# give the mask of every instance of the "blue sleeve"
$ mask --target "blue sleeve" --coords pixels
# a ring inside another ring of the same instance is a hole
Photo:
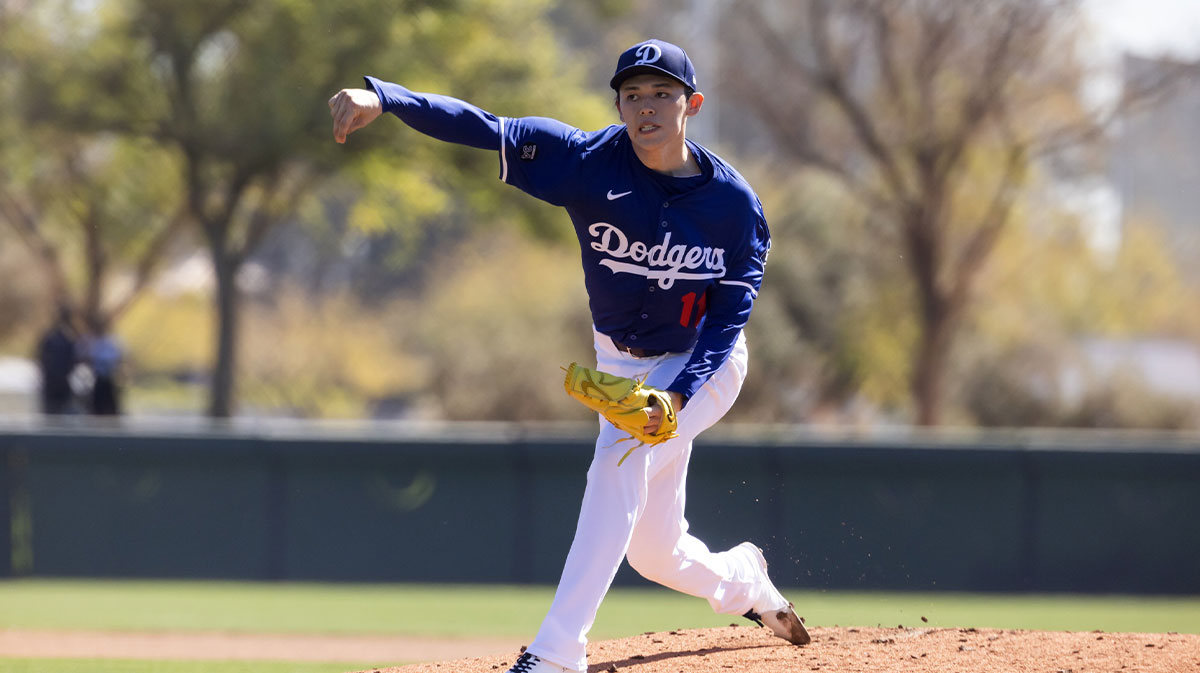
[[[498,117],[464,101],[441,95],[415,93],[400,85],[386,82],[369,76],[364,78],[381,100],[383,111],[394,114],[412,128],[422,133],[443,141],[484,149],[499,150],[501,137],[501,123]]]
[[[691,357],[680,373],[666,389],[682,395],[686,403],[726,361],[733,349],[739,335],[747,323],[761,284],[771,243],[770,235],[765,220],[759,215],[756,219],[753,236],[736,259],[731,261],[725,276],[710,288],[707,301],[708,309]]]
[[[501,180],[516,187],[537,198],[558,206],[564,206],[579,190],[583,152],[588,136],[578,129],[553,119],[541,117],[520,118],[506,118],[502,120],[504,141],[501,153]]]
[[[498,117],[467,102],[446,96],[413,92],[402,86],[367,76],[364,80],[380,98],[383,111],[394,114],[413,129],[439,140],[500,152],[500,179],[535,197],[557,205],[564,205],[577,181],[580,154],[578,150],[587,140],[582,131],[556,120],[541,117],[511,118]]]

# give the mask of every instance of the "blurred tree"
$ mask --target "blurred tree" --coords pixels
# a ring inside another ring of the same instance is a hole
[[[1164,231],[1148,222],[1133,223],[1122,232],[1122,244],[1114,250],[1099,249],[1080,215],[1053,209],[1053,194],[1043,194],[1040,201],[1028,201],[1019,216],[1024,226],[1016,227],[997,244],[991,263],[980,273],[977,308],[963,324],[963,344],[956,352],[956,370],[964,373],[951,396],[961,401],[964,420],[988,426],[1099,426],[1106,421],[1113,427],[1178,427],[1181,417],[1175,410],[1187,405],[1153,390],[1148,382],[1106,380],[1085,353],[1088,341],[1130,342],[1148,338],[1200,342],[1200,317],[1178,308],[1196,303],[1198,288],[1189,286],[1175,264]],[[1109,395],[1115,388],[1129,383],[1135,394]],[[1088,413],[1087,405],[1113,411],[1105,416]],[[1127,403],[1144,394],[1148,403],[1137,405]],[[1149,413],[1161,402],[1164,413]],[[1101,402],[1120,402],[1108,407],[1093,406]]]
[[[29,273],[29,253],[17,239],[15,234],[5,227],[0,227],[0,314],[6,318],[0,322],[0,352],[10,351],[28,354],[40,331],[50,324],[52,317],[47,311],[50,306],[44,296],[45,282],[39,282],[38,275]]]
[[[375,310],[365,307],[347,292],[329,292],[315,298],[293,286],[286,285],[274,293],[272,305],[259,305],[248,316],[244,348],[247,355],[244,369],[247,379],[241,399],[269,413],[280,413],[307,418],[361,418],[373,416],[373,407],[384,401],[401,404],[414,398],[427,380],[428,363],[411,355],[403,346],[405,334],[398,334]],[[403,301],[394,300],[386,305],[386,311],[410,314]]]
[[[327,109],[323,104],[338,81],[368,60],[371,51],[387,49],[390,26],[405,9],[404,3],[366,2],[319,3],[228,0],[200,4],[173,0],[130,1],[114,27],[134,42],[133,56],[148,65],[157,90],[144,102],[158,113],[148,116],[149,132],[158,141],[176,149],[183,156],[187,212],[201,232],[212,260],[215,280],[216,333],[209,415],[223,418],[233,413],[240,312],[238,274],[268,230],[293,213],[295,205],[338,160],[327,147]]]
[[[1200,314],[1180,308],[1195,305],[1200,287],[1189,283],[1187,276],[1188,268],[1181,268],[1166,230],[1154,222],[1132,219],[1124,224],[1121,244],[1112,260],[1098,269],[1098,277],[1091,287],[1104,289],[1081,294],[1068,316],[1074,325],[1084,326],[1077,331],[1116,336],[1153,335],[1190,338],[1200,342]]]
[[[327,100],[338,88],[361,85],[360,74],[374,72],[418,88],[435,88],[464,98],[493,92],[492,103],[506,114],[554,113],[588,108],[588,103],[566,79],[574,68],[559,52],[543,16],[552,3],[509,0],[474,0],[449,4],[431,1],[350,0],[334,3],[286,0],[224,0],[202,3],[179,0],[111,0],[82,7],[77,3],[59,3],[76,12],[73,20],[88,29],[68,40],[56,33],[57,58],[21,64],[25,81],[40,83],[40,90],[28,91],[23,105],[60,129],[101,130],[151,139],[180,158],[186,218],[198,228],[211,256],[215,280],[216,338],[209,415],[222,418],[233,413],[239,317],[239,273],[271,228],[297,214],[298,205],[339,168],[377,149],[390,152],[391,161],[377,161],[365,176],[379,184],[396,178],[401,187],[373,203],[376,213],[353,215],[365,227],[404,221],[410,199],[418,216],[440,210],[410,198],[435,185],[457,184],[453,222],[480,219],[480,213],[504,213],[511,197],[496,189],[470,189],[448,176],[477,168],[488,158],[463,148],[437,148],[410,137],[391,139],[382,131],[368,130],[343,148],[331,142]],[[511,222],[531,208],[512,210]]]
[[[155,145],[111,137],[63,137],[53,130],[27,131],[23,137],[34,142],[27,149],[36,151],[36,158],[10,165],[30,170],[24,179],[0,168],[0,221],[14,230],[48,279],[50,304],[72,308],[86,325],[111,324],[141,295],[163,263],[166,251],[183,229],[184,219],[178,208],[169,210],[178,193],[178,176],[171,170],[175,162]]]
[[[1088,388],[1084,398],[1076,408],[1066,414],[1060,424],[1072,427],[1091,428],[1112,428],[1179,431],[1196,431],[1200,418],[1200,411],[1194,401],[1156,391],[1137,372],[1120,371]]]
[[[500,116],[549,116],[587,130],[618,122],[607,91],[590,89],[587,75],[588,53],[565,51],[559,43],[556,28],[546,16],[559,4],[551,1],[475,0],[454,11],[425,12],[420,21],[405,24],[400,41],[420,57],[386,65],[378,74],[415,90],[445,94],[466,100]],[[349,141],[386,143],[398,151],[373,155],[356,166],[356,178],[363,187],[351,207],[349,219],[358,230],[400,229],[420,241],[438,236],[452,248],[460,237],[477,227],[514,226],[543,239],[572,243],[575,236],[562,212],[500,182],[496,153],[440,142],[407,129],[397,120],[386,120],[366,130],[373,135]],[[439,231],[412,231],[426,228],[436,218]],[[411,248],[422,252],[421,244]]]
[[[977,308],[963,321],[961,341],[953,357],[962,376],[951,386],[960,405],[947,411],[963,415],[964,421],[986,426],[1054,426],[1062,422],[1068,409],[1064,394],[1064,367],[1076,362],[1075,336],[1087,330],[1078,311],[1085,295],[1092,292],[1101,270],[1101,258],[1090,245],[1079,218],[1055,209],[1053,203],[1027,203],[1017,215],[1023,226],[1015,227],[997,242],[989,264],[980,273],[976,294]]]
[[[533,207],[508,208],[515,196],[495,188],[477,189],[456,178],[496,158],[465,148],[439,146],[410,134],[392,139],[379,129],[342,148],[331,143],[326,99],[342,86],[362,86],[358,76],[369,69],[422,90],[436,89],[468,99],[496,95],[487,103],[497,109],[534,110],[538,102],[559,101],[549,112],[579,109],[577,88],[564,80],[572,68],[560,55],[542,15],[550,3],[480,0],[445,6],[438,2],[362,0],[354,3],[232,3],[198,6],[187,3],[146,3],[140,22],[158,57],[171,63],[166,89],[177,112],[166,119],[167,134],[188,156],[192,210],[203,226],[216,267],[221,328],[211,414],[221,416],[230,413],[236,321],[236,273],[271,226],[294,213],[294,204],[335,168],[371,147],[388,150],[387,159],[373,161],[376,170],[363,173],[369,184],[396,184],[400,190],[383,189],[380,200],[353,208],[354,225],[399,227],[417,217],[438,211],[424,202],[422,190],[453,189],[458,206],[449,221],[504,220],[494,213],[531,214]],[[382,202],[391,207],[369,214],[364,210]],[[534,223],[549,221],[546,210]]]
[[[14,104],[0,109],[0,225],[7,226],[25,246],[45,281],[47,314],[56,306],[71,307],[87,325],[111,324],[144,291],[183,224],[179,200],[181,181],[175,156],[149,142],[97,130],[96,126],[60,123],[38,103],[46,94],[41,73],[61,67],[57,60],[65,46],[86,41],[94,26],[75,14],[69,3],[47,3],[8,7],[0,27],[0,92]]]
[[[1078,58],[1076,0],[999,0],[987,3],[948,3],[937,0],[806,0],[802,2],[738,2],[725,13],[724,29],[738,46],[738,57],[725,60],[775,76],[732,78],[737,96],[756,101],[747,110],[756,117],[780,150],[839,179],[891,231],[879,240],[902,256],[912,282],[918,328],[909,376],[917,423],[930,426],[941,420],[947,363],[981,271],[1013,217],[1015,203],[1029,184],[1030,168],[1052,157],[1072,170],[1088,171],[1087,150],[1099,141],[1114,111],[1161,90],[1161,82],[1148,83],[1145,90],[1127,91],[1124,100],[1098,111],[1083,95],[1085,71]]]
[[[749,166],[747,175],[767,207],[774,247],[755,312],[747,330],[754,352],[750,374],[733,412],[734,418],[759,421],[829,423],[851,422],[863,395],[876,407],[901,407],[905,400],[905,358],[896,356],[890,342],[910,328],[889,281],[898,267],[881,254],[870,214],[835,180],[814,170],[792,171],[775,162]]]
[[[422,388],[441,403],[443,417],[454,420],[494,419],[499,420],[595,419],[595,415],[573,403],[561,392],[562,366],[592,356],[593,332],[577,258],[564,254],[561,248],[501,230],[465,241],[456,249],[443,253],[441,281],[407,313],[398,313],[391,319],[393,330],[403,333],[412,353],[428,363],[428,378]],[[504,390],[480,385],[480,381],[496,381]],[[505,264],[498,267],[487,260],[503,257]]]

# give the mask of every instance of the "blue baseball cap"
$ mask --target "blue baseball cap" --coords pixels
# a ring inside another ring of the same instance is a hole
[[[635,45],[623,52],[619,58],[615,73],[610,81],[610,86],[617,91],[621,83],[631,76],[650,73],[666,75],[681,82],[684,86],[694,91],[698,89],[694,67],[690,59],[682,48],[668,42],[656,39],[650,39]]]

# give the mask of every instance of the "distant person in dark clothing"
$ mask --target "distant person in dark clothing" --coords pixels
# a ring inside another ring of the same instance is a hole
[[[120,344],[110,332],[108,322],[99,318],[92,326],[92,333],[84,341],[83,358],[91,370],[94,378],[91,396],[90,410],[93,415],[121,415],[121,394],[119,382],[119,375],[123,354]]]
[[[42,376],[41,397],[41,409],[44,414],[53,415],[76,413],[77,409],[76,402],[70,380],[72,372],[78,363],[77,346],[78,333],[73,325],[70,310],[64,307],[60,309],[57,321],[41,338],[38,348],[38,361]]]

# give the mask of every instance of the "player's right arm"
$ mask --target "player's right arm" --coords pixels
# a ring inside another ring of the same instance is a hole
[[[335,141],[343,143],[347,135],[367,125],[386,111],[394,114],[414,129],[438,139],[485,149],[493,149],[499,144],[500,127],[498,117],[464,101],[445,96],[415,93],[397,84],[385,82],[373,77],[365,77],[369,89],[342,89],[329,100]]]
[[[345,89],[329,100],[334,120],[334,139],[343,143],[346,135],[366,125],[383,113],[391,113],[415,130],[439,140],[499,152],[502,180],[538,198],[561,206],[571,191],[577,156],[576,147],[584,136],[578,129],[553,119],[539,117],[511,118],[500,117],[469,103],[449,96],[414,92],[400,85],[366,76],[367,89]]]

